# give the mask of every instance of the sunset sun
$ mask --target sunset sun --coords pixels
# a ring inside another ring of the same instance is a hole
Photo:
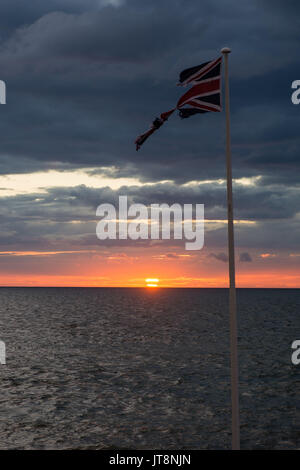
[[[147,285],[147,287],[158,287],[159,279],[157,278],[149,278],[145,279],[145,281]]]

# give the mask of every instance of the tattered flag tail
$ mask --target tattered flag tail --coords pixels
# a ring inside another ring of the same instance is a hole
[[[206,62],[198,66],[187,69],[180,73],[179,84],[185,86],[192,84],[194,85],[178,100],[176,107],[169,111],[161,114],[160,117],[154,120],[149,130],[139,136],[135,142],[137,151],[145,141],[158,129],[162,126],[162,125],[177,108],[179,111],[179,116],[184,119],[198,113],[215,112],[219,112],[222,110],[221,101],[221,70],[222,56],[210,62]]]
[[[171,110],[163,113],[153,121],[151,126],[149,130],[137,137],[136,142],[135,140],[136,147],[137,152],[141,146],[148,138],[151,135],[158,129],[163,125],[163,124],[175,110],[177,108],[174,108]]]

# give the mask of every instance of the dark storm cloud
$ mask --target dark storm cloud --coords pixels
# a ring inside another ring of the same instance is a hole
[[[234,171],[236,176],[249,176],[259,173],[271,173],[273,163],[288,171],[294,170],[297,161],[293,160],[295,141],[297,142],[296,109],[290,103],[290,81],[296,77],[297,63],[297,50],[293,33],[296,20],[291,13],[273,25],[268,6],[238,4],[232,1],[225,6],[218,1],[198,3],[179,1],[145,2],[127,1],[117,8],[103,6],[106,2],[47,2],[47,7],[42,7],[43,2],[36,2],[28,8],[26,21],[16,24],[9,37],[2,41],[0,58],[2,74],[8,85],[8,100],[2,132],[2,152],[10,157],[11,171],[25,171],[24,157],[29,163],[29,168],[87,165],[116,165],[120,175],[129,172],[145,180],[168,179],[187,181],[197,172],[198,178],[224,177],[224,128],[222,115],[206,115],[182,122],[175,115],[145,146],[139,155],[135,153],[133,143],[135,136],[146,128],[155,115],[173,106],[181,92],[175,85],[179,71],[184,67],[216,55],[225,41],[232,45],[232,115],[233,150],[236,157]],[[284,151],[291,154],[290,160],[285,162],[263,146],[265,142],[275,138],[280,146],[287,136],[294,142],[284,144]],[[271,35],[279,29],[285,33],[285,41]],[[6,173],[10,169],[6,161],[0,170]],[[270,165],[264,165],[265,155]]]
[[[23,25],[31,24],[42,16],[52,11],[60,11],[73,13],[76,12],[82,12],[95,9],[98,10],[102,7],[109,5],[114,5],[123,4],[122,0],[118,1],[102,0],[48,0],[47,2],[43,0],[32,0],[29,2],[25,2],[22,0],[1,0],[0,9],[0,22],[2,29],[4,28],[9,31],[14,29]]]
[[[299,23],[300,5],[298,1],[299,0],[256,0],[256,2],[261,4],[265,6],[264,7],[268,8],[270,13],[271,13],[272,11],[273,15],[277,13],[278,14],[282,17],[282,16],[290,18],[292,14],[298,16]]]
[[[188,181],[225,178],[224,136],[224,114],[207,114],[182,121],[175,115],[136,154],[133,143],[137,134],[145,130],[156,115],[173,107],[183,90],[175,86],[180,71],[184,68],[215,57],[222,46],[229,44],[233,51],[230,57],[233,172],[235,178],[261,175],[261,179],[252,187],[234,185],[235,217],[259,222],[252,227],[237,226],[237,243],[244,249],[259,247],[296,247],[299,239],[299,131],[300,107],[291,103],[291,82],[300,78],[299,58],[299,2],[278,0],[246,2],[205,0],[200,3],[181,0],[163,0],[159,2],[131,0],[121,2],[71,0],[31,1],[3,0],[0,6],[0,78],[7,82],[7,105],[0,107],[0,129],[1,145],[0,172],[4,174],[30,172],[52,168],[63,169],[86,167],[105,168],[109,176],[137,176],[142,182],[172,180],[176,183],[124,188],[117,192],[107,188],[53,188],[43,195],[26,195],[2,200],[1,246],[36,247],[41,249],[67,244],[94,245],[95,207],[102,202],[117,203],[118,193],[128,194],[130,202],[155,203],[204,203],[207,219],[226,219],[225,185],[208,184],[190,188],[179,185]],[[207,244],[213,249],[218,245],[221,252],[226,234],[225,228],[219,228],[207,234]],[[71,220],[83,223],[71,225]]]
[[[47,61],[62,58],[69,60],[76,58],[87,62],[91,60],[100,61],[104,64],[114,62],[132,62],[141,61],[149,62],[153,57],[165,54],[171,48],[175,47],[182,41],[187,28],[183,18],[169,12],[168,23],[164,16],[160,17],[153,12],[149,13],[145,10],[129,11],[125,8],[120,8],[116,10],[109,8],[105,8],[98,12],[85,12],[81,14],[73,14],[56,11],[44,15],[31,25],[18,29],[14,35],[4,43],[2,53],[12,55],[11,59],[19,59],[25,64],[31,61],[40,59],[43,67],[47,67]],[[171,36],[178,28],[178,33],[175,37]]]

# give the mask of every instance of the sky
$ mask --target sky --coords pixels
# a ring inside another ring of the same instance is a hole
[[[292,82],[300,78],[299,56],[300,4],[297,0],[222,0],[204,0],[200,2],[184,0],[30,0],[2,0],[0,6],[0,79],[5,81],[7,89],[7,104],[1,105],[0,148],[0,286],[145,286],[145,278],[158,278],[161,286],[178,287],[228,287],[226,200],[225,112],[209,113],[181,120],[176,114],[136,152],[134,142],[137,135],[145,131],[156,116],[174,106],[183,91],[176,84],[182,69],[219,57],[221,47],[230,46],[232,52],[229,57],[230,79],[232,156],[234,187],[235,235],[237,286],[242,287],[300,287],[300,144],[299,126],[300,107],[291,103]],[[99,240],[96,236],[96,209],[102,202],[117,205],[118,195],[127,195],[130,203],[155,204],[205,204],[205,240],[203,250],[187,251],[183,240]]]

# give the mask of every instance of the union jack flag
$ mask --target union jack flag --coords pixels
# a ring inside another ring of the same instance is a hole
[[[178,85],[185,86],[192,84],[194,85],[178,100],[176,107],[162,114],[154,120],[150,129],[138,137],[135,142],[137,151],[148,137],[156,131],[169,117],[178,108],[180,118],[186,118],[198,113],[217,112],[221,112],[221,68],[222,56],[215,60],[201,64],[201,65],[189,68],[184,70],[180,73]]]

